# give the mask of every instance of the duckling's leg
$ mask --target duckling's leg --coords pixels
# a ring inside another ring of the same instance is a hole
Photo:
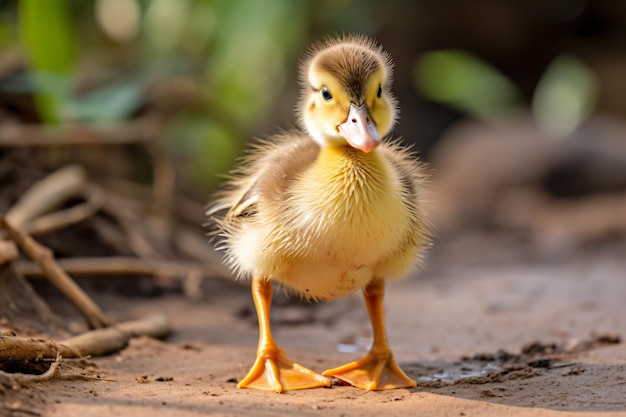
[[[323,376],[333,376],[357,387],[369,390],[382,390],[415,387],[416,382],[406,376],[396,363],[393,357],[387,338],[384,321],[383,297],[384,293],[384,281],[380,279],[374,279],[363,291],[366,304],[372,324],[374,340],[369,352],[364,358],[330,370],[323,372]]]
[[[255,278],[252,282],[252,292],[258,318],[259,328],[259,341],[256,360],[247,376],[238,383],[237,388],[249,388],[276,391],[291,390],[330,386],[331,383],[329,379],[285,358],[284,353],[276,344],[271,334],[270,325],[270,310],[272,295],[272,286],[271,281],[261,278]]]

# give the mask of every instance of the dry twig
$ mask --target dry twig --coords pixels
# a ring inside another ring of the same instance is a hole
[[[68,358],[77,358],[89,356],[98,356],[114,352],[124,348],[132,337],[145,336],[160,338],[167,336],[171,331],[170,325],[164,316],[154,315],[143,319],[120,323],[104,329],[92,330],[59,342],[31,339],[13,336],[0,336],[0,358],[3,362],[24,363],[32,363],[43,360],[54,358],[58,355]]]
[[[154,141],[150,143],[150,153],[153,165],[153,173],[154,177],[153,184],[153,201],[154,211],[159,219],[161,219],[165,236],[169,237],[171,233],[172,223],[171,219],[173,204],[175,198],[176,176],[175,170],[167,154],[165,140],[165,136],[162,134],[156,137]]]
[[[143,118],[134,120],[124,124],[106,126],[84,125],[46,126],[11,124],[0,124],[0,147],[18,147],[76,145],[114,145],[138,143],[151,141],[161,132],[161,124],[156,117],[147,116]]]
[[[62,357],[58,352],[56,358],[52,363],[47,371],[41,374],[33,374],[11,373],[7,373],[0,370],[0,374],[4,375],[8,377],[14,382],[23,385],[31,383],[42,382],[48,381],[54,378],[57,374],[58,368],[60,364]]]
[[[75,165],[70,165],[56,171],[40,181],[31,186],[21,197],[19,201],[7,212],[6,219],[14,226],[20,228],[26,223],[59,206],[68,199],[78,195],[82,195],[87,185],[86,173],[82,167]]]
[[[0,225],[31,259],[36,262],[46,276],[76,307],[85,318],[91,328],[98,328],[110,325],[111,321],[107,319],[101,310],[91,299],[64,271],[55,260],[52,254],[51,250],[39,244],[27,234],[14,227],[0,214]]]
[[[64,210],[60,210],[46,215],[43,215],[27,223],[23,227],[24,231],[32,235],[37,235],[49,233],[83,221],[95,214],[101,209],[104,203],[104,196],[99,191],[93,191],[86,202],[85,202]]]
[[[184,277],[192,271],[198,271],[202,277],[219,277],[224,276],[210,266],[192,262],[159,261],[155,260],[147,260],[130,257],[103,257],[99,258],[73,258],[61,259],[57,261],[60,267],[69,274],[74,275],[116,275],[120,276],[129,275],[156,275],[168,277]],[[15,269],[24,276],[33,277],[37,277],[44,274],[35,263],[19,261],[14,264]]]
[[[22,362],[38,362],[47,359],[55,358],[59,354],[66,357],[73,357],[74,353],[49,341],[26,338],[10,335],[0,335],[0,356],[2,363],[15,362],[17,363]]]
[[[2,240],[0,238],[0,266],[7,262],[13,261],[17,258],[19,254],[14,242],[10,241]]]
[[[167,252],[164,244],[158,241],[151,235],[152,239],[148,238],[149,231],[145,225],[146,217],[140,217],[141,209],[138,203],[118,196],[111,193],[107,193],[103,191],[106,195],[103,211],[112,216],[121,227],[126,236],[128,244],[133,252],[138,256],[145,259],[153,259],[162,258]]]
[[[129,340],[134,337],[144,336],[148,336],[156,338],[165,338],[171,331],[171,327],[167,319],[162,315],[153,315],[142,319],[119,323],[104,329],[98,329],[86,332],[82,334],[60,342],[59,345],[74,352],[74,357],[97,356],[108,354],[122,349],[127,346]]]

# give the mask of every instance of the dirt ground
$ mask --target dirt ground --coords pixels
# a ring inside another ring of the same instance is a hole
[[[626,326],[626,281],[623,273],[626,262],[623,252],[613,247],[576,255],[560,261],[512,261],[505,256],[489,257],[503,246],[493,241],[474,257],[447,263],[448,249],[435,251],[425,271],[417,276],[389,284],[386,299],[389,335],[397,359],[407,374],[418,382],[418,388],[378,392],[367,392],[348,386],[276,393],[235,389],[253,361],[257,338],[256,321],[247,286],[223,281],[206,282],[204,300],[195,302],[175,294],[149,298],[125,298],[104,294],[97,300],[114,319],[125,320],[163,312],[173,322],[174,332],[166,341],[138,338],[118,354],[100,358],[64,361],[59,379],[16,389],[0,388],[0,416],[193,416],[280,415],[389,416],[501,416],[626,415],[626,343],[620,340]],[[359,294],[331,303],[309,304],[277,292],[273,314],[275,338],[291,358],[319,372],[354,359],[366,352],[370,334],[366,311]]]

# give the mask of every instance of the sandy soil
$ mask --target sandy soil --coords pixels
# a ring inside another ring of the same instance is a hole
[[[166,341],[138,338],[119,354],[87,361],[65,361],[60,379],[17,389],[0,388],[0,416],[159,416],[242,415],[279,416],[283,415],[384,416],[563,416],[626,416],[626,343],[617,340],[626,327],[626,282],[624,276],[625,258],[610,250],[555,263],[537,262],[446,262],[446,253],[438,253],[422,275],[388,285],[387,306],[389,334],[398,362],[418,384],[416,389],[379,392],[367,392],[348,386],[279,393],[235,389],[236,381],[245,375],[254,358],[257,334],[253,308],[247,287],[220,281],[206,283],[206,299],[196,303],[175,294],[148,299],[101,296],[99,302],[116,319],[130,319],[156,312],[165,313],[172,321],[176,332]],[[369,342],[369,322],[360,296],[356,295],[332,303],[308,304],[278,294],[273,315],[275,337],[291,358],[319,372],[362,356]]]

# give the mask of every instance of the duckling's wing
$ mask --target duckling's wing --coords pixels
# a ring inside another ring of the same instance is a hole
[[[211,219],[231,217],[248,217],[256,214],[256,203],[258,200],[258,192],[257,188],[258,180],[256,178],[248,188],[242,187],[238,187],[232,190],[220,192],[216,201],[211,204],[205,211],[205,215]]]
[[[286,133],[255,145],[245,159],[239,170],[234,172],[222,191],[218,193],[216,203],[207,210],[206,214],[210,217],[220,217],[222,211],[224,218],[241,220],[258,214],[260,201],[266,201],[279,202],[287,196],[291,183],[300,176],[301,172],[313,162],[319,153],[319,146],[309,138],[299,133]]]
[[[252,186],[248,189],[237,203],[233,205],[231,201],[218,201],[206,209],[205,214],[208,217],[223,217],[227,215],[237,217],[241,216],[245,217],[253,215],[256,213],[255,203],[258,199],[258,195],[256,192],[256,186],[257,182],[254,182]]]
[[[236,204],[232,206],[228,214],[229,216],[238,217],[248,217],[254,215],[257,211],[256,204],[259,198],[258,189],[258,185],[259,183],[258,178],[245,192],[241,198]]]

